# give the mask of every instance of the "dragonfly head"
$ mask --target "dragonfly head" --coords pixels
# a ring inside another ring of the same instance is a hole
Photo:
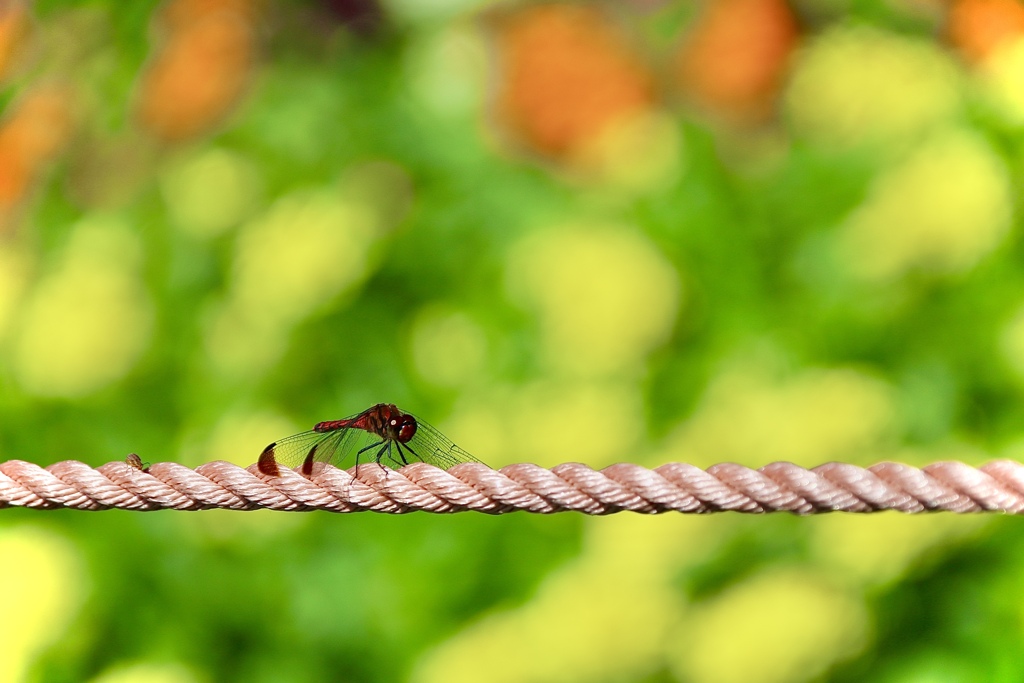
[[[400,443],[406,443],[412,439],[416,433],[418,426],[416,419],[411,415],[407,414],[393,415],[388,422],[388,431],[392,438]]]

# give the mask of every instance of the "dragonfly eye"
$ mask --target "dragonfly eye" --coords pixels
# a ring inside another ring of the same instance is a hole
[[[413,438],[417,430],[418,425],[413,417],[408,415],[403,418],[402,423],[398,430],[397,440],[401,443],[406,443]]]

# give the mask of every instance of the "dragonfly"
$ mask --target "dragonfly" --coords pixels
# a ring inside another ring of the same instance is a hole
[[[314,461],[340,465],[354,451],[357,469],[361,461],[400,467],[413,461],[423,461],[445,470],[462,462],[482,462],[457,446],[434,427],[391,404],[380,403],[352,416],[337,420],[319,422],[312,429],[269,444],[260,455],[257,468],[268,476],[279,476],[282,464],[292,469],[301,465],[300,472],[307,477],[312,475]]]

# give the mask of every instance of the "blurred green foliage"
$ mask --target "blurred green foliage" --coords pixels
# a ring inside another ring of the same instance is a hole
[[[487,7],[471,2],[134,2],[46,2],[0,9],[0,461],[78,459],[95,466],[136,451],[146,460],[253,462],[267,442],[387,400],[426,418],[491,466],[524,461],[741,463],[961,459],[1020,458],[1024,364],[1024,271],[1019,240],[1024,74],[1017,2],[792,2],[777,0]],[[0,627],[0,681],[679,681],[708,682],[1021,680],[1021,533],[1012,519],[932,517],[710,518],[427,516],[33,512],[11,508],[0,513],[0,583],[7,588]],[[1004,30],[985,33],[977,19],[990,9]]]

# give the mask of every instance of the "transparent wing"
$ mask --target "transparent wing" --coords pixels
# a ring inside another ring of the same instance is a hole
[[[328,462],[340,465],[349,449],[349,445],[360,440],[358,436],[367,434],[355,428],[344,428],[325,432],[308,431],[284,438],[267,446],[260,458],[260,469],[269,474],[277,474],[275,465],[291,468],[302,466],[304,472],[308,474],[313,462]]]
[[[456,445],[435,428],[424,421],[416,417],[418,426],[416,433],[408,443],[401,444],[400,451],[408,451],[417,459],[443,469],[447,469],[457,464],[465,462],[482,462]]]

